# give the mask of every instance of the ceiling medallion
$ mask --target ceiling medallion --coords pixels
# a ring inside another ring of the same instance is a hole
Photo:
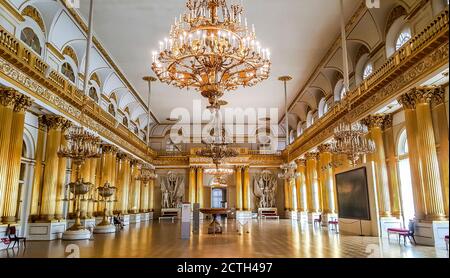
[[[201,92],[202,96],[209,99],[210,105],[217,106],[219,100],[225,92],[235,90],[240,86],[246,87],[253,86],[269,77],[270,67],[270,51],[264,48],[256,39],[255,27],[249,28],[247,19],[243,19],[243,6],[238,4],[228,4],[226,0],[188,0],[186,5],[187,9],[172,25],[169,37],[159,42],[159,51],[154,51],[152,68],[161,82],[181,88],[194,88]]]

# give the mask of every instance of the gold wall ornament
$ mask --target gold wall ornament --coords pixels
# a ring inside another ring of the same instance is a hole
[[[32,19],[37,23],[43,33],[45,34],[45,25],[40,14],[37,9],[36,9],[32,6],[28,6],[22,11],[21,15],[24,16],[30,17]]]
[[[270,67],[270,51],[262,46],[256,39],[255,27],[249,28],[247,20],[243,18],[243,7],[238,4],[228,5],[227,1],[207,0],[188,0],[186,5],[187,11],[172,25],[169,37],[159,42],[159,51],[154,51],[152,67],[160,81],[179,88],[194,88],[201,92],[202,96],[209,99],[211,105],[216,105],[225,92],[235,90],[241,86],[253,86],[269,77]]]

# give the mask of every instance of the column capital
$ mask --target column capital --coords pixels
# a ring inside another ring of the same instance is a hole
[[[384,114],[377,114],[373,115],[370,115],[365,118],[362,121],[361,119],[361,123],[365,125],[371,129],[374,128],[379,128],[384,129],[388,120],[387,118],[389,117],[388,115]]]
[[[16,98],[18,93],[14,90],[10,88],[5,88],[7,87],[0,86],[0,105],[8,107],[9,106],[13,106],[15,103]]]
[[[319,153],[317,152],[309,152],[305,154],[306,161],[307,160],[317,160]]]
[[[432,102],[436,103],[440,103],[444,101],[445,97],[444,95],[445,93],[442,87],[432,86],[428,87],[423,87],[413,88],[410,92],[411,97],[416,103],[417,104],[421,103],[422,104],[431,104]]]
[[[138,167],[142,164],[140,160],[133,158],[130,160],[130,162],[132,166],[136,166]]]
[[[318,146],[318,151],[321,153],[331,153],[332,151],[332,145],[329,143],[324,143],[326,144],[322,144]]]
[[[415,104],[416,104],[414,100],[409,93],[404,93],[406,94],[401,95],[397,100],[399,104],[403,106],[404,109],[415,109]]]
[[[43,119],[43,123],[47,126],[48,129],[59,129],[61,130],[66,129],[71,125],[70,121],[64,118],[64,117],[52,115],[44,115],[42,121]]]
[[[102,151],[104,154],[107,153],[114,153],[114,154],[118,152],[118,148],[116,146],[108,144],[103,144],[101,145]]]
[[[15,101],[14,112],[23,112],[27,110],[32,104],[32,101],[30,97],[24,95],[18,94],[17,94],[15,98]]]
[[[296,162],[297,166],[306,166],[306,159],[302,158],[298,159],[296,159],[295,162]]]
[[[127,153],[122,152],[118,152],[117,155],[117,159],[120,160],[131,160],[130,154],[129,156]]]

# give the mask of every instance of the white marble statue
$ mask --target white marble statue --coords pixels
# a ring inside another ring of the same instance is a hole
[[[175,175],[173,172],[169,172],[167,176],[161,178],[161,183],[162,201],[162,208],[164,209],[177,208],[182,201],[185,192],[184,177]]]
[[[268,170],[264,170],[258,175],[254,178],[253,187],[254,194],[258,198],[259,202],[259,208],[272,208],[276,206],[275,194],[277,186],[277,180],[275,176]]]

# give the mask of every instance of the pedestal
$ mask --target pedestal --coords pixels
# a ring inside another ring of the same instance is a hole
[[[109,224],[107,225],[98,225],[95,227],[93,232],[96,234],[102,234],[115,233],[116,231],[116,229],[115,225]]]
[[[130,223],[133,224],[140,223],[141,221],[141,214],[131,214],[130,217]]]
[[[123,215],[123,222],[124,226],[128,226],[130,223],[130,215]]]
[[[95,218],[91,218],[89,219],[81,219],[81,223],[87,230],[94,229],[94,228],[96,225],[96,220]],[[70,219],[68,220],[67,221],[67,227],[71,227],[75,222],[75,220],[74,219]]]
[[[66,229],[67,225],[66,220],[57,222],[28,223],[28,234],[27,239],[33,241],[49,241],[59,239],[61,238]]]
[[[415,228],[415,237],[417,244],[422,245],[430,246],[434,246],[437,248],[446,248],[445,240],[445,236],[449,234],[449,221],[434,221],[432,222],[420,222],[416,223]]]
[[[148,213],[141,213],[141,222],[148,222],[150,219],[150,214]]]
[[[89,230],[83,229],[82,230],[70,231],[65,231],[63,234],[62,239],[68,241],[88,240],[91,238],[91,233]]]
[[[402,222],[401,220],[394,217],[381,217],[380,220],[380,231],[381,235],[380,236],[384,238],[388,238],[388,236],[387,229],[392,228],[400,229],[403,228]]]
[[[236,211],[236,218],[239,219],[247,219],[251,220],[252,218],[252,212],[250,211]]]

